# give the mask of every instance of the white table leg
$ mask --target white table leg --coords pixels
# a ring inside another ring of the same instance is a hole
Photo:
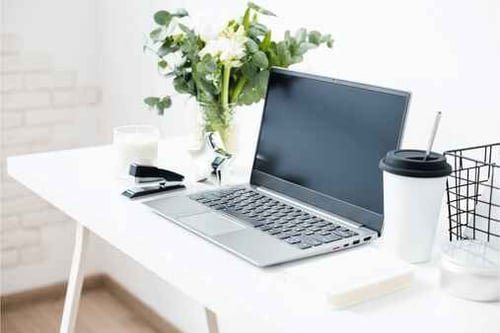
[[[74,333],[80,298],[84,275],[84,261],[88,244],[89,230],[79,223],[77,221],[76,229],[76,233],[74,249],[70,274],[68,282],[64,307],[60,328],[60,333]]]
[[[205,307],[205,311],[208,329],[208,332],[211,333],[219,333],[219,331],[217,321],[217,317],[215,313],[208,308]]]

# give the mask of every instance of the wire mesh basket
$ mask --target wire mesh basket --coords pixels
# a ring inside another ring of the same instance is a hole
[[[446,187],[448,212],[449,232],[449,240],[474,239],[500,243],[500,143],[447,151],[444,154],[452,167],[452,172],[448,178]]]

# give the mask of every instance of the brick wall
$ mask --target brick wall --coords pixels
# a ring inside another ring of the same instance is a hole
[[[3,272],[34,264],[42,264],[50,259],[48,247],[52,246],[45,235],[47,229],[68,219],[60,212],[13,180],[7,175],[5,161],[7,156],[70,148],[81,146],[84,131],[80,119],[96,111],[100,100],[100,90],[94,86],[83,86],[79,84],[77,72],[73,70],[62,70],[52,63],[49,54],[26,51],[17,35],[3,34],[0,38],[1,45],[0,92],[1,101],[0,124],[1,133],[0,148],[0,169],[1,175],[0,184],[0,224],[1,266]]]

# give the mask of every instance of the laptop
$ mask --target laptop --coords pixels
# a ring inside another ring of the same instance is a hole
[[[410,96],[407,92],[273,68],[270,73],[260,130],[249,183],[191,194],[184,194],[152,200],[145,203],[158,214],[257,266],[264,267],[363,245],[379,237],[383,224],[383,193],[382,176],[377,164],[387,151],[399,148]]]

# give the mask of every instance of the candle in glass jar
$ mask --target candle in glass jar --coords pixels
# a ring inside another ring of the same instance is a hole
[[[113,144],[115,152],[115,164],[118,175],[123,176],[127,175],[130,164],[135,163],[150,165],[154,165],[155,164],[158,152],[158,144],[160,136],[159,130],[151,126],[124,126],[116,128],[114,130]]]

